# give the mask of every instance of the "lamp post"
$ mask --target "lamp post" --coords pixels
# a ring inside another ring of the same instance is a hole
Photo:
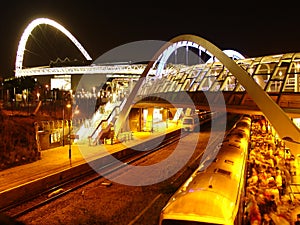
[[[64,113],[65,115],[64,111],[64,107],[65,107],[63,103],[62,117],[63,119],[62,132],[62,142],[64,147],[64,131],[65,121],[63,120],[65,120],[64,116],[65,118]]]
[[[23,95],[25,107],[25,111],[26,111],[26,107],[27,105],[28,115],[29,113],[29,100],[28,96],[29,98],[27,90]]]
[[[70,111],[69,114],[69,119],[68,124],[69,130],[68,134],[69,148],[69,154],[70,166],[71,164],[71,125],[72,115],[72,111]],[[71,104],[69,103],[65,106],[69,109],[71,109]]]
[[[166,128],[168,128],[168,124],[169,116],[169,109],[167,109],[166,122]]]

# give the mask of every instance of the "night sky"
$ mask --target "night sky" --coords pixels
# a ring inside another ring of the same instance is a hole
[[[248,57],[252,57],[300,51],[300,16],[298,16],[298,7],[292,5],[286,6],[281,4],[277,6],[271,5],[264,5],[252,2],[239,3],[239,5],[224,3],[220,4],[215,2],[202,4],[201,0],[197,1],[197,5],[187,1],[176,5],[174,1],[172,4],[161,6],[160,2],[140,1],[141,5],[136,4],[125,5],[125,1],[119,2],[113,1],[104,4],[103,1],[44,1],[11,1],[1,7],[1,21],[0,28],[1,32],[0,57],[0,77],[14,76],[14,66],[18,43],[25,28],[32,20],[41,17],[46,17],[54,20],[62,25],[72,33],[94,59],[106,52],[118,46],[131,42],[145,40],[152,40],[167,41],[181,34],[193,34],[206,39],[221,49],[233,49]],[[61,50],[61,43],[56,46],[52,43],[52,49]],[[52,35],[42,34],[52,40]],[[30,58],[29,54],[24,57]]]

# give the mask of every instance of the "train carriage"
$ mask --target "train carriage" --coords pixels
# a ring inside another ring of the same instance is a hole
[[[242,214],[243,204],[241,200],[244,192],[246,164],[248,152],[248,145],[251,123],[248,117],[243,117],[238,122],[244,121],[243,126],[234,126],[226,136],[221,144],[220,150],[215,158],[208,167],[201,170],[198,168],[170,199],[166,205],[162,210],[160,216],[159,225],[215,225],[219,224],[228,225],[242,225]]]
[[[192,132],[196,130],[198,128],[199,128],[200,123],[199,118],[197,114],[189,116],[187,116],[183,117],[182,124],[182,126],[183,130]]]
[[[195,131],[199,131],[200,129],[200,125],[201,125],[206,122],[211,120],[212,112],[204,112],[200,114],[195,114],[188,116],[183,117],[182,124],[182,129],[186,131],[192,132]]]

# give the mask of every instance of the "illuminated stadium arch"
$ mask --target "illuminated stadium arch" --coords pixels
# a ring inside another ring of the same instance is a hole
[[[175,51],[177,47],[186,45],[198,47],[209,55],[216,58],[235,76],[263,113],[275,128],[280,137],[284,138],[285,137],[298,141],[300,136],[300,132],[298,128],[285,113],[272,99],[253,79],[245,70],[238,65],[220,49],[210,42],[198,36],[192,35],[179,35],[168,42],[157,52],[144,70],[129,96],[127,101],[119,117],[118,123],[115,129],[117,132],[120,128],[122,123],[128,115],[131,105],[135,97],[146,78],[151,68],[159,61],[158,68],[162,67],[170,55]],[[294,146],[294,150],[300,147]],[[161,76],[158,72],[157,77]]]
[[[15,65],[15,75],[16,77],[20,76],[19,71],[22,70],[23,66],[23,61],[25,49],[27,42],[28,39],[31,33],[38,25],[42,24],[46,24],[54,27],[59,30],[71,40],[74,44],[80,51],[87,60],[92,60],[92,59],[85,49],[83,47],[71,33],[61,25],[53,20],[46,18],[39,18],[34,20],[27,26],[22,35],[18,45],[16,60]]]

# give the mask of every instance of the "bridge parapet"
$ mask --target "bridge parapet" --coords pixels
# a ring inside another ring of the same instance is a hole
[[[16,77],[25,76],[30,76],[49,75],[80,74],[96,74],[94,75],[101,74],[128,74],[139,75],[143,72],[147,65],[143,64],[135,64],[131,65],[102,65],[80,66],[58,67],[36,67],[16,70],[15,75]],[[169,72],[167,73],[172,73],[173,71],[177,71],[176,66],[173,66],[162,71],[163,74]],[[149,71],[150,76],[156,74],[156,69],[154,68]]]
[[[254,100],[245,92],[223,91],[225,92],[198,91],[193,92],[172,92],[156,93],[152,95],[140,95],[135,98],[134,107],[138,108],[143,107],[153,106],[154,105],[164,107],[183,107],[181,108],[191,107],[186,100],[187,93],[192,100],[194,105],[199,109],[206,110],[210,110],[209,105],[214,104],[218,104],[218,98],[223,97],[226,104],[226,108],[227,112],[237,113],[244,114],[262,114],[259,108],[256,104]],[[300,117],[300,99],[300,93],[281,93],[279,96],[279,93],[269,93],[270,97],[291,117]],[[207,96],[214,101],[208,103]],[[220,105],[220,110],[222,109],[222,105]],[[214,106],[217,108],[219,107],[216,105]]]

